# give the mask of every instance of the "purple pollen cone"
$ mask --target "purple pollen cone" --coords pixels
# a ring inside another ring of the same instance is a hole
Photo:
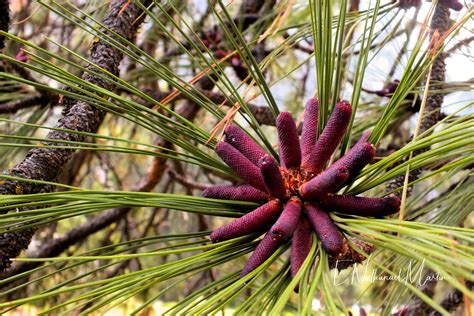
[[[330,212],[368,217],[383,217],[398,212],[400,207],[400,198],[393,196],[372,198],[334,194],[357,177],[364,167],[371,162],[375,154],[375,148],[368,140],[371,132],[365,132],[353,147],[325,170],[323,169],[340,143],[352,116],[352,106],[346,101],[339,101],[318,139],[318,99],[311,99],[306,103],[300,144],[295,121],[289,112],[283,112],[275,119],[279,143],[280,163],[266,152],[250,137],[236,125],[229,125],[225,131],[225,141],[217,144],[215,151],[226,164],[248,184],[241,185],[222,185],[205,189],[202,194],[205,197],[229,200],[250,201],[264,204],[250,212],[213,231],[210,238],[213,243],[243,236],[258,232],[267,232],[250,257],[241,273],[244,276],[262,264],[282,245],[291,239],[291,250],[290,263],[292,278],[296,275],[310,252],[312,243],[312,233],[315,232],[326,252],[334,259],[353,258],[345,243],[345,237],[330,216]],[[299,285],[294,289],[298,293]]]
[[[276,125],[278,133],[279,144],[280,158],[282,163],[284,167],[289,168],[299,167],[301,163],[301,152],[297,128],[295,122],[292,117],[290,113],[286,112],[281,112],[278,116],[276,120]]]
[[[300,220],[302,212],[302,204],[300,200],[296,197],[292,197],[286,204],[283,211],[276,222],[270,230],[273,238],[283,240],[288,240],[296,229]]]
[[[219,142],[215,149],[216,152],[222,160],[238,174],[241,178],[254,187],[261,191],[266,191],[266,190],[259,168],[255,165],[241,153],[235,148],[231,145],[227,143],[223,142]]]
[[[223,186],[215,186],[205,189],[202,193],[203,197],[219,199],[234,200],[255,202],[259,202],[267,200],[269,196],[265,193],[256,189],[250,185],[241,185],[237,186],[231,185],[225,185]]]
[[[250,257],[240,275],[242,277],[246,275],[258,267],[263,263],[282,245],[284,241],[272,238],[271,233],[267,233],[257,246],[255,250]]]
[[[261,230],[275,221],[278,216],[281,212],[281,203],[277,200],[272,200],[249,213],[213,231],[210,236],[212,243],[223,241],[242,236]]]
[[[278,163],[271,157],[265,154],[259,161],[258,166],[259,166],[264,183],[267,190],[272,197],[280,199],[284,199],[286,195],[286,190],[282,176],[280,172]]]
[[[224,133],[225,135],[225,142],[230,144],[238,150],[248,159],[257,166],[259,159],[267,153],[251,138],[241,129],[237,126],[232,124],[227,127]]]
[[[397,196],[379,197],[363,197],[344,195],[328,195],[321,199],[321,203],[331,212],[337,212],[350,215],[381,217],[393,214],[398,212],[400,207],[400,200]]]
[[[351,105],[345,101],[339,101],[332,113],[327,124],[320,136],[311,152],[310,157],[303,167],[307,171],[315,174],[319,173],[330,158],[339,144],[345,132],[351,117],[352,111]]]
[[[372,160],[375,155],[375,147],[371,144],[365,141],[369,138],[370,133],[365,133],[361,138],[346,154],[333,164],[326,170],[328,172],[333,169],[337,169],[343,167],[348,168],[349,176],[345,182],[348,182],[354,179],[365,166]],[[341,188],[345,183],[342,183],[340,187],[337,190]]]
[[[371,134],[371,131],[368,131],[364,132],[360,138],[356,143],[356,144],[361,143],[366,143],[368,140]]]
[[[331,193],[338,190],[341,186],[345,183],[349,176],[349,172],[347,167],[342,166],[337,168],[330,168],[324,171],[314,178],[304,184],[300,188],[300,192],[301,196],[305,199],[311,199],[316,198],[326,193]]]
[[[323,246],[328,253],[332,255],[336,255],[340,253],[342,249],[343,245],[343,238],[340,232],[337,227],[329,216],[328,212],[315,203],[304,203],[304,210],[317,235]]]
[[[318,103],[318,99],[312,98],[306,103],[304,115],[302,131],[301,138],[301,147],[302,161],[302,165],[307,165],[310,158],[311,152],[316,142],[318,125],[318,110],[319,108]]]
[[[307,219],[302,219],[299,224],[293,235],[291,247],[291,254],[290,258],[291,270],[291,276],[294,277],[300,269],[304,261],[308,255],[311,249],[312,243],[312,230],[310,224]],[[295,292],[298,292],[299,288],[299,284],[295,288]]]
[[[453,10],[458,11],[462,10],[463,6],[463,4],[457,0],[440,0],[440,2],[449,8]]]

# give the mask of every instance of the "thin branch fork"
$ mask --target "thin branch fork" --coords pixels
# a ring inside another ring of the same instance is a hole
[[[440,87],[431,87],[426,102],[424,113],[419,113],[423,116],[420,126],[420,133],[427,131],[437,123],[440,119],[440,110],[444,100],[444,94],[435,90]],[[450,7],[441,0],[436,5],[431,21],[431,27],[430,38],[432,42],[438,36],[442,38],[450,29]],[[433,315],[437,313],[425,302],[419,297],[415,297],[407,306],[399,310],[395,315]],[[446,53],[442,53],[437,56],[432,65],[431,76],[427,79],[432,82],[444,83],[446,67],[445,63]],[[430,298],[434,298],[437,282],[437,278],[426,284],[420,290]],[[387,189],[390,190],[404,185],[404,176],[393,179],[387,186]],[[422,170],[411,170],[408,175],[408,181],[412,182],[420,176]],[[419,154],[429,149],[425,149],[414,152],[414,156]],[[434,274],[434,271],[429,271],[427,275]],[[457,302],[456,307],[461,303]]]
[[[85,223],[74,228],[62,236],[49,241],[39,249],[33,253],[27,254],[29,258],[44,258],[57,256],[73,245],[85,239],[91,235],[109,226],[125,216],[131,209],[130,207],[112,209],[90,219]],[[146,175],[138,186],[134,191],[139,192],[149,192],[156,186],[161,179],[165,170],[165,165],[167,158],[156,156],[152,161]],[[11,276],[33,269],[42,265],[42,262],[18,262],[10,269],[5,272],[1,278],[5,279]],[[170,148],[170,144],[159,138],[156,143],[159,146]]]
[[[252,103],[246,103],[255,118],[259,124],[264,125],[275,126],[275,118],[271,110],[268,106],[254,104]],[[223,104],[226,106],[231,107],[234,102],[225,102],[227,99],[222,93],[215,92],[211,89],[199,87],[199,85],[195,85],[193,89],[198,91],[207,97],[216,104]],[[143,91],[156,100],[162,100],[169,96],[173,91],[158,92],[149,90],[145,90],[147,91]],[[192,101],[186,95],[181,93],[177,95],[174,98],[175,101],[185,99]],[[149,108],[153,108],[157,104],[141,100],[143,101],[138,101],[143,105]],[[201,80],[204,80],[204,76]],[[206,77],[206,81],[209,81]]]
[[[0,114],[11,114],[15,113],[20,110],[36,106],[44,106],[48,104],[56,104],[59,100],[59,95],[50,91],[36,87],[37,93],[33,95],[27,96],[21,99],[8,102],[0,104]],[[35,79],[29,71],[20,65],[13,63],[7,63],[6,66],[10,69],[19,74],[22,78],[32,82],[38,83],[38,80]]]
[[[19,100],[14,100],[6,103],[0,104],[0,114],[13,114],[23,109],[29,108],[37,106],[44,106],[51,103],[51,99],[47,96],[39,93],[31,96],[27,96]]]
[[[88,222],[75,228],[63,236],[53,240],[49,243],[45,245],[37,252],[28,257],[39,258],[57,256],[71,246],[117,221],[129,212],[131,208],[117,208],[105,212],[100,215],[93,218]],[[160,157],[155,157],[152,162],[146,176],[135,191],[144,192],[149,192],[158,184],[165,170],[166,158]],[[3,274],[3,279],[16,274],[30,270],[43,264],[39,262],[22,262],[14,265],[14,267]],[[199,109],[197,105],[191,102],[187,102],[183,106],[177,109],[177,112],[191,120],[193,121]],[[158,137],[157,144],[163,147],[170,148],[171,144]],[[205,89],[203,82],[207,80],[199,80],[197,86],[201,89]],[[120,1],[114,8],[115,12],[122,8]],[[212,89],[213,85],[206,87]],[[134,9],[133,5],[128,8]],[[127,15],[126,13],[121,15]]]
[[[87,222],[71,230],[63,236],[50,241],[34,253],[28,255],[29,258],[44,258],[57,256],[66,250],[71,246],[86,239],[91,235],[111,225],[127,215],[131,208],[129,207],[123,207],[109,210],[99,215],[92,218]],[[166,164],[167,158],[155,156],[152,161],[144,178],[133,191],[140,192],[149,192],[154,189],[161,179],[166,169]],[[10,269],[5,272],[1,276],[2,279],[33,269],[42,265],[42,262],[18,262]],[[189,119],[193,120],[199,109],[196,105],[192,105],[184,107],[178,108],[177,113]],[[154,144],[160,147],[171,149],[173,145],[158,136]]]
[[[6,174],[22,178],[50,181],[55,181],[62,169],[70,159],[76,150],[70,149],[56,149],[43,147],[30,150],[24,160],[5,173]],[[119,41],[123,42],[123,38],[132,41],[144,17],[141,10],[136,5],[132,4],[119,16],[118,14],[124,4],[124,0],[114,0],[110,4],[103,22],[106,27],[102,31]],[[55,126],[56,128],[88,132],[94,132],[98,129],[104,118],[105,112],[85,102],[72,99],[64,98],[63,102],[64,106],[63,115]],[[0,234],[0,272],[4,271],[10,264],[10,259],[18,256],[23,249],[27,248],[36,229],[28,229],[14,233],[6,233]],[[93,43],[90,53],[91,63],[105,69],[116,76],[119,72],[119,65],[123,57],[122,51],[100,40]],[[51,186],[7,180],[0,188],[0,194],[16,195],[18,191],[24,194],[31,194],[43,192],[49,192],[53,190]],[[100,72],[89,64],[88,68],[93,72],[83,74],[82,79],[110,91],[114,90],[115,86],[113,82],[93,75],[94,72]],[[80,142],[84,140],[84,136],[60,131],[52,131],[48,134],[47,139],[56,139]],[[149,0],[145,0],[145,4],[149,4]],[[116,33],[122,37],[116,37]]]

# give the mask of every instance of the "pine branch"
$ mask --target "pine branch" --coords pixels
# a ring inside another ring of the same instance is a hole
[[[424,113],[419,113],[423,116],[420,127],[420,133],[423,133],[431,128],[440,120],[441,116],[440,110],[444,100],[444,94],[433,90],[443,89],[439,86],[434,87],[430,85],[430,92],[427,98]],[[439,36],[442,37],[450,27],[450,8],[441,2],[439,2],[436,6],[431,22],[431,29],[430,38],[432,39],[435,33],[438,32]],[[445,75],[446,67],[445,62],[446,54],[441,52],[434,61],[432,67],[430,82],[435,82],[443,84],[445,80]],[[387,184],[386,191],[390,192],[404,186],[404,175],[400,175]],[[412,182],[419,178],[421,171],[420,169],[410,170],[409,178],[409,182]],[[413,152],[413,157],[427,151],[430,148],[424,148],[424,149]],[[401,195],[402,192],[399,190],[394,194]],[[410,195],[412,189],[410,186],[408,192]],[[405,160],[400,162],[401,163],[407,160]]]
[[[430,91],[427,98],[425,106],[424,113],[419,113],[423,116],[420,127],[420,133],[423,133],[435,125],[440,120],[440,110],[444,100],[444,94],[432,91],[440,88],[430,85]],[[450,26],[450,9],[445,3],[440,1],[437,4],[431,20],[430,39],[433,39],[436,33],[441,37],[447,32]],[[445,62],[446,54],[442,52],[436,58],[432,65],[431,76],[427,79],[431,82],[444,83],[446,67]],[[409,303],[407,307],[403,309],[403,315],[427,315],[431,307],[423,300],[417,296]],[[427,281],[420,290],[428,297],[433,298],[437,283],[437,278],[431,277],[435,273],[431,270],[427,272]],[[404,176],[400,176],[391,181],[387,186],[388,190],[394,189],[403,186],[404,180]],[[409,179],[410,182],[418,179],[421,174],[421,169],[410,170]],[[413,156],[426,152],[430,148],[423,148],[425,149],[414,151]],[[395,314],[402,314],[402,309]]]
[[[91,218],[87,222],[72,229],[62,236],[49,241],[35,252],[27,255],[30,258],[45,258],[58,256],[71,246],[84,240],[93,234],[109,226],[124,217],[131,209],[130,207],[123,207],[109,210],[97,216]],[[163,175],[165,168],[166,158],[155,156],[147,172],[147,175],[134,191],[139,192],[149,192],[157,185]],[[20,262],[13,265],[14,266],[2,275],[2,279],[33,269],[42,265],[42,262]],[[157,146],[169,148],[170,144],[160,138],[156,142]]]
[[[24,160],[5,173],[9,175],[29,179],[55,181],[65,165],[73,155],[74,150],[70,149],[35,148],[29,151]],[[63,102],[64,106],[63,115],[56,125],[57,128],[88,132],[93,132],[97,130],[103,120],[105,112],[85,102],[72,99],[65,98]],[[121,0],[114,0],[110,5],[103,22],[106,27],[102,31],[122,42],[124,41],[113,33],[116,33],[131,42],[144,18],[140,16],[141,11],[136,5],[130,4],[122,14],[118,15],[127,1]],[[0,272],[4,271],[11,263],[10,259],[19,255],[21,251],[28,246],[36,229],[31,228],[14,233],[4,233],[0,235]],[[93,43],[90,54],[91,63],[97,65],[115,75],[119,73],[119,65],[123,57],[122,51],[103,41],[98,41]],[[30,194],[53,191],[51,186],[13,181],[7,180],[0,188],[0,194]],[[105,80],[86,72],[81,76],[84,80],[110,91],[114,90],[115,86],[113,82]],[[84,136],[60,131],[53,131],[48,134],[47,139],[59,139],[80,142],[84,140]],[[90,71],[100,73],[98,69],[88,65]]]
[[[457,43],[451,48],[445,52],[446,56],[447,57],[454,53],[458,50],[465,46],[468,46],[473,40],[474,42],[474,36],[472,36],[462,40]]]
[[[14,100],[0,105],[0,114],[14,114],[20,110],[36,106],[44,106],[50,103],[50,98],[42,94],[36,94],[31,96],[27,96],[19,100]]]
[[[259,105],[251,103],[247,103],[248,108],[255,118],[259,124],[264,125],[275,126],[275,118],[271,110],[268,106]],[[208,89],[204,89],[199,87],[199,85],[193,88],[207,97],[215,104],[223,104],[230,107],[233,106],[233,102],[225,102],[229,100],[227,100],[225,96],[220,93],[212,91]],[[174,91],[161,92],[157,92],[151,90],[143,91],[152,97],[157,100],[161,100],[169,95]],[[149,102],[141,100],[143,101],[138,101],[143,105],[150,108],[154,107],[157,104]],[[188,96],[184,94],[179,94],[174,100],[186,99]]]
[[[14,100],[1,104],[0,105],[0,114],[11,114],[15,113],[20,110],[40,105],[40,106],[44,106],[50,103],[55,104],[60,100],[58,95],[48,90],[36,87],[37,93],[33,95],[25,97],[19,100]],[[29,71],[20,65],[13,63],[7,63],[7,68],[19,74],[22,78],[32,82],[39,83],[32,75]]]
[[[271,110],[268,106],[262,106],[254,104],[248,103],[247,105],[255,118],[259,124],[266,125],[275,126],[275,118]],[[221,94],[215,92],[209,91],[201,91],[211,100],[216,104],[220,104],[226,101],[226,98]],[[224,105],[229,106],[234,105],[227,102]]]
[[[89,220],[88,222],[73,229],[63,236],[55,239],[46,244],[33,254],[28,255],[31,258],[40,258],[53,257],[59,255],[73,245],[85,239],[91,235],[109,226],[124,217],[132,208],[119,208],[110,210]],[[139,185],[136,191],[143,192],[148,192],[154,189],[163,175],[167,159],[162,157],[157,156],[153,160],[146,177]],[[179,115],[186,118],[192,122],[200,109],[198,105],[188,99],[183,105],[176,110]],[[2,277],[4,279],[16,274],[30,270],[42,265],[42,262],[23,262],[14,265],[11,269],[5,272]],[[206,93],[213,89],[214,83],[206,77],[202,77],[196,84],[197,88]],[[170,148],[172,144],[159,137],[156,142],[157,145],[166,148]]]

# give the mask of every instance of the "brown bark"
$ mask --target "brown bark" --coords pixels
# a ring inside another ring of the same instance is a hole
[[[49,97],[43,94],[36,94],[34,95],[25,97],[19,100],[14,100],[0,105],[0,114],[11,114],[15,113],[20,110],[40,105],[41,106],[47,105],[50,101]]]
[[[445,53],[441,52],[433,62],[430,80],[430,92],[427,98],[425,106],[424,113],[419,113],[423,116],[420,127],[420,133],[423,133],[435,125],[440,119],[441,109],[444,99],[444,94],[439,92],[435,92],[432,90],[441,90],[442,86],[439,85],[445,82],[445,71],[446,67],[445,62]],[[431,40],[437,31],[441,38],[450,26],[450,9],[442,3],[439,2],[436,7],[431,22],[431,35]],[[401,175],[390,181],[387,185],[387,191],[391,191],[404,186],[404,175]],[[412,182],[419,178],[421,171],[420,169],[410,170],[409,178],[409,182]],[[413,157],[426,151],[430,148],[426,148],[414,152]],[[402,192],[400,190],[395,193],[400,196]],[[411,187],[409,187],[408,193],[411,193]]]
[[[75,151],[70,149],[36,148],[29,151],[24,160],[5,173],[9,175],[29,179],[51,181],[55,181],[62,169],[69,160]],[[62,115],[55,127],[65,129],[84,132],[93,132],[97,130],[103,120],[105,112],[83,101],[67,98],[63,98],[64,109]],[[115,33],[131,42],[144,17],[140,17],[141,11],[136,5],[130,4],[124,12],[119,15],[120,11],[127,1],[123,0],[113,0],[110,5],[107,13],[103,20],[106,29],[101,30],[106,34],[125,44],[122,38],[116,36]],[[0,274],[11,264],[10,259],[19,255],[21,251],[27,247],[36,229],[27,229],[14,233],[6,233],[0,234]],[[100,40],[93,43],[90,53],[91,63],[97,65],[115,75],[119,73],[119,65],[123,57],[121,51]],[[53,190],[52,186],[7,180],[0,187],[0,194],[31,194],[45,192],[49,192]],[[89,64],[88,68],[92,73],[83,73],[82,78],[91,83],[110,91],[114,89],[115,85],[112,80],[106,80],[94,75],[93,72],[102,73],[97,69]],[[82,142],[85,136],[61,131],[51,131],[46,138]]]
[[[29,258],[44,258],[57,256],[73,245],[82,241],[91,235],[109,226],[125,216],[130,211],[129,207],[112,209],[90,219],[85,223],[74,228],[62,236],[48,241],[33,254],[29,254]],[[156,156],[153,160],[146,176],[135,191],[142,192],[149,192],[157,185],[163,175],[165,168],[166,158]],[[42,265],[42,262],[21,262],[16,264],[10,269],[3,273],[2,279],[33,269]],[[169,143],[159,139],[156,145],[170,148]]]
[[[50,241],[33,254],[28,257],[35,258],[53,257],[60,254],[73,245],[81,241],[121,219],[129,212],[131,208],[126,207],[122,208],[112,209],[92,218],[88,222],[73,229],[63,236]],[[146,178],[140,183],[136,191],[147,192],[153,190],[160,180],[165,170],[166,158],[160,157],[154,157]],[[14,265],[10,270],[3,273],[2,279],[33,269],[42,265],[42,262],[22,262]],[[199,109],[196,104],[188,100],[177,111],[179,115],[185,117],[189,120],[193,121]],[[214,82],[207,77],[203,77],[197,84],[197,88],[208,94],[214,87]],[[166,148],[170,148],[172,144],[158,137],[157,145]]]
[[[420,127],[420,133],[427,131],[439,121],[440,117],[440,110],[444,100],[444,93],[434,92],[433,90],[443,89],[439,85],[444,83],[446,66],[445,63],[445,53],[441,52],[436,58],[433,63],[431,72],[429,92],[425,106],[424,113],[419,113],[423,116]],[[447,32],[450,26],[450,8],[442,2],[438,2],[431,20],[431,28],[430,39],[434,39],[435,33],[438,33],[440,38]],[[395,315],[427,315],[432,308],[420,298],[416,296],[410,303],[408,307],[395,313]],[[437,283],[436,277],[419,289],[426,295],[431,298],[434,296]],[[403,186],[404,176],[399,176],[389,183],[388,190]],[[421,173],[420,169],[410,171],[409,178],[410,182],[418,179]],[[414,157],[415,156],[430,149],[428,148],[413,152]],[[427,276],[433,275],[434,271],[428,271]]]

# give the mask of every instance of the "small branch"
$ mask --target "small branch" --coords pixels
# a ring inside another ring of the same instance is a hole
[[[59,149],[43,147],[30,150],[24,160],[9,170],[7,174],[27,179],[35,179],[54,182],[65,165],[70,159],[75,151],[71,149]],[[62,116],[55,127],[63,129],[74,130],[85,132],[93,132],[97,130],[105,115],[104,111],[90,104],[73,99],[63,98],[65,107]],[[145,16],[141,17],[142,11],[132,3],[122,15],[118,15],[124,4],[124,0],[115,0],[111,2],[103,22],[106,27],[102,31],[120,41],[124,40],[116,35],[117,34],[131,42]],[[10,265],[10,259],[18,256],[23,249],[27,248],[36,229],[28,229],[13,233],[6,233],[0,234],[0,274]],[[93,43],[90,53],[91,62],[117,76],[119,72],[119,66],[124,54],[118,49],[103,41],[98,41]],[[52,191],[52,186],[7,180],[0,188],[0,194],[15,195],[19,190],[24,194],[31,194]],[[81,78],[87,81],[109,91],[113,91],[115,86],[113,81],[107,81],[86,71]],[[55,130],[50,132],[46,138],[73,141],[83,141],[85,136]],[[95,72],[99,71],[89,64],[89,69]]]
[[[203,190],[207,188],[211,187],[211,185],[206,185],[194,182],[192,182],[188,180],[183,176],[176,173],[171,169],[169,169],[168,172],[169,177],[173,180],[179,183],[190,190],[195,189]]]
[[[252,113],[259,124],[264,125],[275,126],[275,119],[272,112],[268,106],[263,106],[250,103],[246,103]],[[207,88],[201,88],[199,83],[193,88],[208,97],[213,103],[218,104],[222,103],[226,106],[232,106],[232,103],[226,102],[227,98],[223,95],[217,92],[214,92]],[[156,100],[162,100],[171,94],[174,90],[163,92],[159,92],[148,89],[142,92],[147,94]],[[144,100],[136,100],[141,104],[149,108],[153,108],[157,103],[148,102]],[[175,101],[185,99],[192,101],[185,94],[181,93],[174,98]],[[208,79],[204,77],[200,80],[204,80],[204,78]]]
[[[20,110],[31,107],[39,105],[44,106],[50,103],[55,105],[59,100],[59,95],[48,90],[40,87],[35,87],[36,91],[39,92],[34,95],[25,97],[19,100],[14,100],[6,103],[0,104],[0,114],[11,114],[15,113]],[[7,68],[8,69],[13,71],[20,75],[22,78],[35,83],[41,83],[31,74],[32,73],[20,65],[11,62],[6,64]]]
[[[57,256],[66,250],[71,246],[84,240],[91,235],[109,226],[125,216],[131,209],[130,207],[112,209],[101,214],[91,218],[87,222],[72,229],[62,236],[49,241],[34,253],[28,254],[28,258],[45,258]],[[156,186],[164,173],[166,158],[155,156],[147,172],[147,175],[135,190],[138,192],[149,192]],[[33,269],[42,265],[42,262],[17,262],[12,268],[8,270],[2,275],[2,279]],[[156,142],[158,146],[168,146],[160,141]]]
[[[465,46],[469,45],[473,40],[474,42],[474,36],[471,36],[460,41],[451,48],[445,52],[446,57],[448,57],[456,51],[460,49]]]
[[[420,113],[423,117],[421,122],[419,134],[421,134],[435,125],[440,120],[441,116],[440,111],[444,98],[444,94],[433,92],[434,88],[430,85],[430,92],[427,98],[424,113]],[[450,13],[449,8],[442,3],[438,2],[431,20],[431,39],[436,30],[441,37],[449,28],[450,24]],[[440,53],[433,63],[431,73],[430,82],[436,82],[444,85],[445,79],[445,53]],[[386,191],[390,192],[404,186],[405,175],[401,175],[389,181],[386,187]],[[412,182],[419,178],[421,171],[420,169],[410,170],[408,182]],[[429,148],[423,148],[425,149],[414,152],[412,156],[415,156],[429,150]],[[409,187],[407,193],[411,194],[412,187]],[[399,195],[402,193],[399,189],[395,194]]]
[[[440,119],[440,110],[444,100],[444,94],[433,91],[438,88],[429,85],[429,93],[427,97],[424,112],[419,114],[422,118],[420,125],[420,134],[428,130],[436,124]],[[435,10],[431,19],[431,26],[430,41],[436,36],[442,37],[448,30],[450,26],[450,8],[443,2],[441,1],[436,4]],[[429,82],[436,82],[442,84],[445,82],[445,73],[446,69],[445,60],[446,54],[441,52],[433,62],[429,78]],[[401,315],[403,313],[408,312],[408,315],[426,315],[430,307],[424,300],[417,296],[407,306],[396,313]],[[427,272],[427,282],[421,287],[421,291],[430,298],[434,297],[437,282],[437,278],[431,277],[436,273],[431,270]],[[405,185],[405,175],[396,178],[389,182],[387,186],[388,191]],[[411,182],[416,179],[421,175],[421,169],[409,170],[408,181]],[[424,149],[413,152],[413,157],[427,151],[429,148]]]
[[[19,100],[16,100],[1,104],[0,105],[0,114],[14,114],[20,110],[36,106],[45,106],[53,101],[48,97],[42,94],[36,94],[34,95],[25,97]]]
[[[275,126],[275,118],[273,114],[268,106],[261,106],[249,103],[247,105],[255,118],[259,124],[266,125]],[[229,102],[225,102],[226,98],[221,94],[210,91],[200,91],[203,93],[212,101],[217,104],[225,103],[226,106],[233,106]]]
[[[56,104],[59,100],[59,95],[45,89],[40,88],[36,88],[37,93],[31,96],[27,96],[19,100],[14,100],[6,103],[0,104],[0,114],[11,114],[15,113],[20,110],[36,106],[45,106],[48,104]],[[31,74],[27,69],[18,64],[12,63],[6,63],[7,68],[19,74],[22,78],[32,82],[39,83]]]

